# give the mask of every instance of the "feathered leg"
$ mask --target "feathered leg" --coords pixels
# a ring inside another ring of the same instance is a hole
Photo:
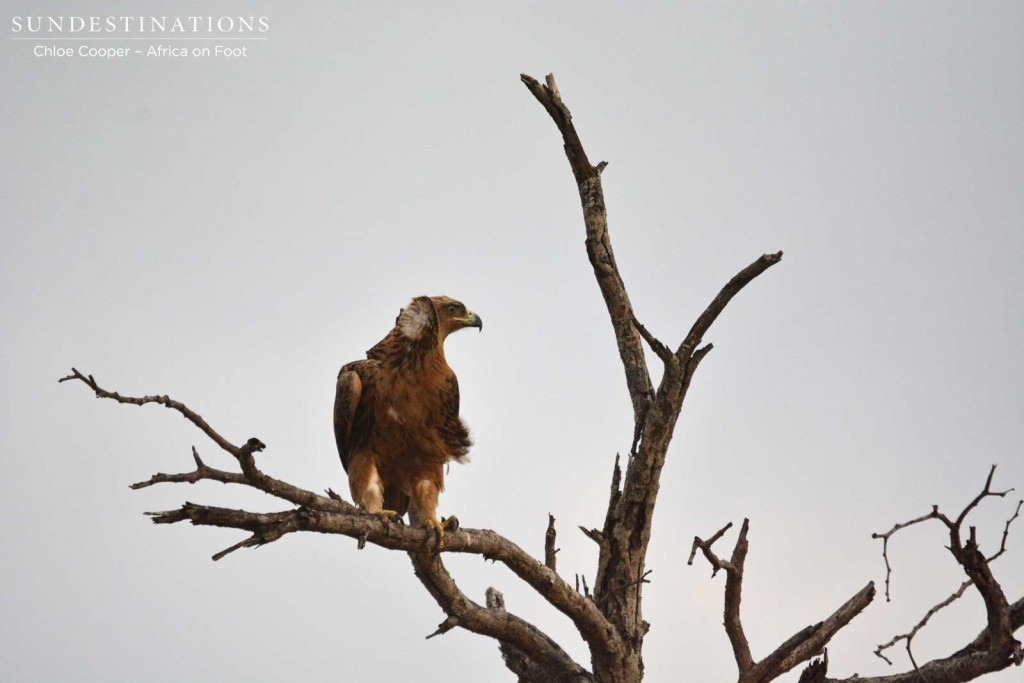
[[[448,518],[444,524],[439,521],[436,512],[439,494],[441,487],[437,482],[431,479],[420,479],[414,483],[411,494],[410,515],[411,522],[428,529],[432,529],[436,532],[439,544],[443,543],[445,529],[456,529],[458,522],[454,516]]]
[[[384,486],[378,472],[374,458],[368,454],[358,454],[353,457],[348,469],[350,489],[353,499],[360,507],[370,513],[385,516],[397,515],[396,511],[384,509]]]

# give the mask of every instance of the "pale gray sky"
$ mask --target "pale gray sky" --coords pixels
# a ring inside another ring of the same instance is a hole
[[[630,410],[611,331],[586,258],[578,196],[555,127],[517,78],[554,71],[592,159],[610,161],[604,177],[616,255],[640,318],[665,341],[677,341],[727,278],[765,251],[785,250],[785,259],[741,294],[708,335],[716,347],[693,384],[664,476],[645,592],[647,680],[733,680],[735,668],[721,623],[722,578],[684,564],[692,537],[751,516],[751,546],[743,609],[755,657],[834,609],[869,580],[885,580],[880,547],[869,535],[940,505],[952,512],[977,493],[992,462],[999,486],[1024,488],[1022,385],[1024,218],[1024,6],[1018,3],[364,3],[217,2],[216,14],[269,16],[269,40],[250,44],[248,58],[228,61],[128,58],[116,61],[34,58],[34,42],[10,40],[10,16],[56,14],[211,14],[210,3],[5,2],[0,139],[3,214],[0,471],[0,678],[15,681],[275,681],[291,679],[509,681],[493,642],[459,630],[425,642],[444,616],[413,577],[406,556],[338,538],[297,536],[214,563],[209,556],[242,538],[231,531],[153,526],[141,513],[190,501],[280,510],[275,500],[210,484],[128,491],[132,481],[190,468],[193,443],[212,465],[232,464],[183,420],[164,410],[117,406],[55,381],[73,365],[123,393],[167,393],[188,403],[233,441],[257,435],[270,447],[260,460],[267,472],[313,489],[345,488],[329,418],[336,370],[380,339],[411,295],[444,293],[462,299],[487,321],[485,333],[454,336],[447,346],[477,443],[470,466],[452,468],[440,510],[541,553],[547,512],[559,518],[560,570],[594,577],[595,547],[574,528],[601,524],[613,456],[630,445]],[[879,599],[831,645],[832,674],[896,672],[871,652],[875,645],[908,628],[963,580],[936,526],[908,530],[892,544],[894,602]],[[510,605],[588,663],[575,629],[504,570],[474,557],[451,557],[448,565],[472,598],[494,584]],[[949,654],[983,626],[981,601],[972,594],[937,617],[915,642],[918,659]],[[1013,600],[1024,592],[1024,528],[994,570]],[[993,549],[1017,499],[988,501],[976,515],[983,548]],[[987,680],[1019,680],[1017,670]]]

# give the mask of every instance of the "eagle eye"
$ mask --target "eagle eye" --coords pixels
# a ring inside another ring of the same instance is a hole
[[[454,314],[458,314],[463,305],[456,302],[457,303],[452,303],[448,305],[448,309],[450,313]]]

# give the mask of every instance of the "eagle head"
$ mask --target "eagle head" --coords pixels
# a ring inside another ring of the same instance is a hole
[[[461,302],[446,296],[430,297],[437,315],[439,331],[442,339],[451,333],[467,327],[475,327],[482,332],[482,320],[478,315],[470,310]]]
[[[412,340],[419,340],[426,334],[433,333],[437,335],[437,341],[442,342],[451,333],[467,327],[475,327],[482,331],[482,320],[478,315],[470,310],[461,302],[446,296],[421,296],[413,299],[406,308],[402,309],[396,321],[396,325],[405,337]]]

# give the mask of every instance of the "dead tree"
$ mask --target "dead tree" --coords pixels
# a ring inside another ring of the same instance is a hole
[[[93,377],[75,370],[61,381],[80,381],[100,397],[127,404],[159,404],[179,413],[237,461],[238,472],[208,467],[193,447],[195,470],[177,474],[158,474],[131,487],[210,480],[254,488],[296,506],[287,512],[262,513],[186,503],[179,509],[151,514],[154,523],[169,524],[187,520],[193,524],[245,530],[252,535],[213,556],[215,561],[236,550],[270,543],[288,534],[303,531],[338,534],[410,554],[415,574],[447,616],[432,636],[459,627],[497,640],[505,663],[521,682],[582,681],[637,683],[644,678],[643,642],[649,628],[642,611],[643,587],[649,575],[645,563],[661,475],[678,418],[695,372],[713,347],[703,338],[734,296],[783,257],[781,252],[762,255],[729,280],[674,349],[661,341],[636,317],[612,251],[601,179],[606,162],[592,165],[551,75],[543,84],[524,74],[522,81],[556,124],[580,194],[586,234],[586,249],[611,321],[633,410],[632,445],[623,469],[616,456],[603,528],[580,530],[600,547],[594,587],[572,585],[555,570],[555,519],[549,518],[542,561],[491,529],[459,529],[446,534],[441,547],[433,534],[361,511],[330,490],[324,496],[271,477],[257,467],[255,455],[266,447],[255,437],[240,445],[228,440],[189,407],[164,395],[129,397],[102,388]],[[968,578],[958,591],[931,610],[913,630],[879,647],[877,654],[903,640],[912,668],[903,673],[856,681],[886,683],[923,680],[935,683],[966,681],[1022,662],[1021,644],[1013,635],[1024,623],[1024,598],[1010,603],[992,572],[991,564],[1005,551],[1007,535],[1021,508],[1007,521],[1000,550],[987,557],[978,547],[974,526],[964,530],[965,519],[985,498],[1008,494],[991,490],[994,466],[981,493],[953,519],[937,509],[881,534],[888,583],[890,537],[907,526],[933,520],[948,527],[951,553]],[[799,680],[809,682],[848,680],[827,678],[827,643],[871,603],[877,591],[870,581],[828,616],[784,639],[767,655],[756,661],[743,629],[740,610],[745,558],[749,549],[749,521],[744,519],[729,560],[718,557],[712,546],[727,533],[732,523],[706,539],[694,538],[691,564],[699,549],[716,573],[725,570],[724,622],[741,683],[764,683],[808,662]],[[573,622],[590,651],[589,667],[577,662],[537,626],[507,611],[502,594],[490,588],[482,605],[463,593],[443,563],[443,553],[472,553],[503,564]],[[986,608],[987,624],[974,640],[946,658],[918,665],[910,648],[914,636],[936,612],[972,588],[979,594]],[[655,388],[642,344],[646,343],[663,365]]]

